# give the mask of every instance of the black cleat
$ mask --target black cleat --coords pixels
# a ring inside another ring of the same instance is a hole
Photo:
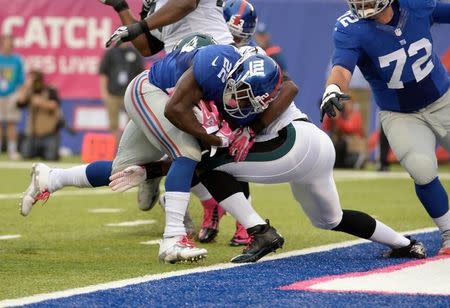
[[[423,243],[412,238],[408,236],[406,236],[411,242],[408,246],[400,248],[393,248],[390,250],[384,253],[383,256],[387,258],[411,258],[422,259],[426,258],[426,249],[423,244]]]
[[[231,259],[231,262],[236,263],[242,263],[255,262],[266,255],[277,250],[277,249],[282,247],[284,243],[284,238],[278,233],[276,229],[270,226],[269,220],[266,220],[267,224],[263,225],[258,225],[254,227],[247,229],[248,233],[252,238],[251,241],[245,249],[244,247],[243,253]]]

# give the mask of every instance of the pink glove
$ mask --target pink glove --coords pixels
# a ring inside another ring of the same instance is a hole
[[[220,119],[218,110],[213,101],[205,103],[202,99],[197,106],[193,108],[194,113],[197,119],[208,134],[216,133],[219,129],[219,119]]]
[[[239,128],[234,131],[235,136],[235,140],[234,140],[229,148],[229,154],[234,157],[234,161],[237,162],[245,160],[246,156],[247,156],[249,151],[253,145],[255,141],[255,137],[256,135],[253,130],[249,127],[245,127],[243,128]]]
[[[234,132],[230,128],[228,123],[224,120],[223,119],[221,123],[221,127],[219,130],[215,135],[219,137],[223,143],[219,146],[211,146],[210,157],[214,156],[216,152],[218,147],[227,147],[231,145],[235,138]]]

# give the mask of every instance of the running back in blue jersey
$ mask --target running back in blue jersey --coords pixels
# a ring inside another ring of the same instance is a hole
[[[149,72],[149,82],[161,89],[164,90],[174,88],[178,80],[191,65],[192,67],[192,60],[195,55],[199,49],[187,51],[181,48],[180,49],[176,49],[168,54],[163,58],[153,64]]]
[[[442,96],[450,88],[450,79],[448,74],[433,49],[433,42],[430,31],[433,20],[433,12],[436,4],[434,0],[400,0],[393,3],[395,15],[390,24],[382,25],[370,19],[360,19],[348,12],[338,19],[334,33],[335,51],[333,58],[333,65],[340,65],[353,72],[355,65],[359,67],[364,76],[370,84],[376,101],[382,110],[386,110],[402,112],[414,112],[432,103]]]
[[[251,115],[244,119],[231,119],[226,113],[223,108],[223,92],[225,87],[226,77],[235,64],[242,56],[235,47],[228,45],[212,45],[185,52],[181,49],[175,50],[153,65],[149,73],[149,81],[154,85],[162,89],[166,89],[173,88],[180,77],[189,67],[193,66],[194,76],[203,94],[203,100],[208,101],[214,101],[219,111],[223,117],[237,126],[246,125],[255,119],[256,115]]]

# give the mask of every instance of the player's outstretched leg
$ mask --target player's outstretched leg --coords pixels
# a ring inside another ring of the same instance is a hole
[[[34,204],[41,200],[45,201],[49,198],[51,194],[64,187],[69,186],[73,186],[81,188],[85,188],[105,186],[109,185],[109,177],[111,173],[112,161],[97,161],[86,165],[81,165],[65,169],[55,168],[51,168],[45,164],[41,163],[34,164],[31,171],[31,181],[27,189],[23,194],[22,198],[19,204],[20,213],[26,217],[31,211]]]

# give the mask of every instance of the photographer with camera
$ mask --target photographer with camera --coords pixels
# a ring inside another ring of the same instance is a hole
[[[30,159],[36,157],[41,157],[45,160],[59,160],[59,155],[58,153],[60,141],[60,136],[59,132],[63,121],[60,107],[60,103],[57,90],[50,86],[45,84],[42,72],[38,71],[31,71],[28,75],[24,86],[19,93],[19,107],[28,107],[28,115],[26,129],[26,136],[21,148],[22,156],[25,159]]]

